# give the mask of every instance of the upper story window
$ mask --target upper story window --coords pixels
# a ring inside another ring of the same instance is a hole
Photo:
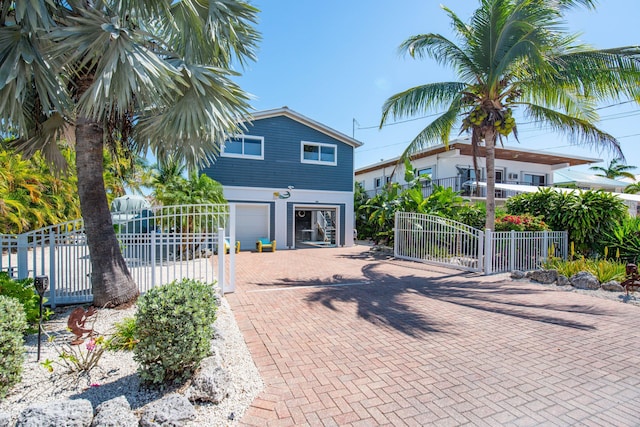
[[[304,163],[331,165],[337,165],[337,146],[333,144],[315,143],[302,141],[302,145],[301,162]]]
[[[236,135],[226,140],[222,147],[221,156],[226,157],[231,157],[253,159],[264,159],[264,138],[262,137],[242,135]]]
[[[523,181],[527,184],[535,186],[545,186],[546,184],[546,175],[530,174],[525,173],[523,176]]]

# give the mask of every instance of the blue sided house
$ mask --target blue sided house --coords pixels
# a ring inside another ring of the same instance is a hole
[[[225,196],[232,206],[236,221],[236,239],[240,241],[241,250],[255,250],[257,240],[276,241],[276,249],[347,246],[353,245],[354,235],[354,149],[363,144],[356,140],[287,108],[287,107],[254,113],[251,121],[244,123],[246,130],[244,134],[231,137],[223,145],[219,156],[200,171],[223,185]]]

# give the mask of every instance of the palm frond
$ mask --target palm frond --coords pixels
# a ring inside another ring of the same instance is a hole
[[[599,129],[590,121],[564,114],[554,110],[537,105],[532,104],[528,104],[525,111],[527,116],[540,123],[548,126],[555,131],[568,135],[570,143],[578,145],[584,145],[600,150],[605,149],[610,151],[623,160],[624,156],[619,143],[615,137]]]
[[[469,86],[465,83],[457,82],[441,82],[414,87],[392,96],[386,100],[383,106],[383,113],[380,126],[384,124],[390,116],[396,119],[408,116],[424,113],[432,109],[450,105],[455,100],[459,98],[461,92]]]
[[[441,143],[448,147],[449,137],[453,128],[459,119],[460,107],[459,98],[451,104],[449,109],[430,123],[411,141],[401,156],[401,160],[408,158],[412,154],[417,152],[432,143]]]
[[[149,147],[159,158],[171,154],[191,166],[210,161],[210,156],[218,153],[222,143],[228,134],[237,132],[242,117],[248,116],[248,96],[229,77],[228,71],[217,68],[183,64],[182,78],[186,83],[182,86],[170,105],[162,105],[155,109],[150,109],[145,116],[141,116],[134,129],[134,139],[140,143],[140,149],[144,151]]]

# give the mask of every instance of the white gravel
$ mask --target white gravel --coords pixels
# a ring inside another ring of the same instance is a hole
[[[5,398],[0,401],[0,412],[10,413],[15,420],[23,409],[34,403],[70,398],[85,398],[92,402],[94,409],[101,402],[124,395],[134,411],[176,390],[170,389],[160,391],[142,387],[136,373],[137,364],[133,359],[133,353],[125,351],[105,351],[97,367],[88,374],[81,376],[65,373],[65,368],[54,364],[54,372],[50,373],[37,361],[37,334],[27,336],[25,360],[21,383],[13,387]],[[221,341],[223,362],[232,379],[234,391],[219,404],[207,404],[195,405],[199,417],[188,425],[195,426],[224,426],[235,425],[262,389],[264,385],[227,301],[222,297],[215,324],[216,340]],[[136,310],[135,306],[124,310],[102,309],[98,314],[94,329],[102,333],[112,333],[112,325],[126,317],[133,317]],[[47,333],[57,337],[61,340],[73,336],[65,329],[69,314],[75,307],[56,309],[56,315],[44,325]],[[40,361],[59,359],[55,346],[47,341],[43,334]]]

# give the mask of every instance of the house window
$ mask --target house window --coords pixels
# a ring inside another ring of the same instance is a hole
[[[302,145],[301,162],[314,164],[333,165],[337,165],[337,146],[332,144],[315,143],[302,141]]]
[[[418,177],[422,177],[427,176],[430,178],[432,178],[432,169],[430,166],[429,168],[425,168],[419,169],[416,170],[416,176]]]
[[[535,186],[545,186],[546,184],[546,175],[528,174],[525,173],[523,176],[524,180],[524,183]]]
[[[382,186],[383,178],[381,177],[379,177],[374,179],[375,188],[381,188]]]
[[[246,158],[253,159],[264,159],[264,138],[255,136],[237,135],[226,140],[222,147],[221,156],[226,157]]]

